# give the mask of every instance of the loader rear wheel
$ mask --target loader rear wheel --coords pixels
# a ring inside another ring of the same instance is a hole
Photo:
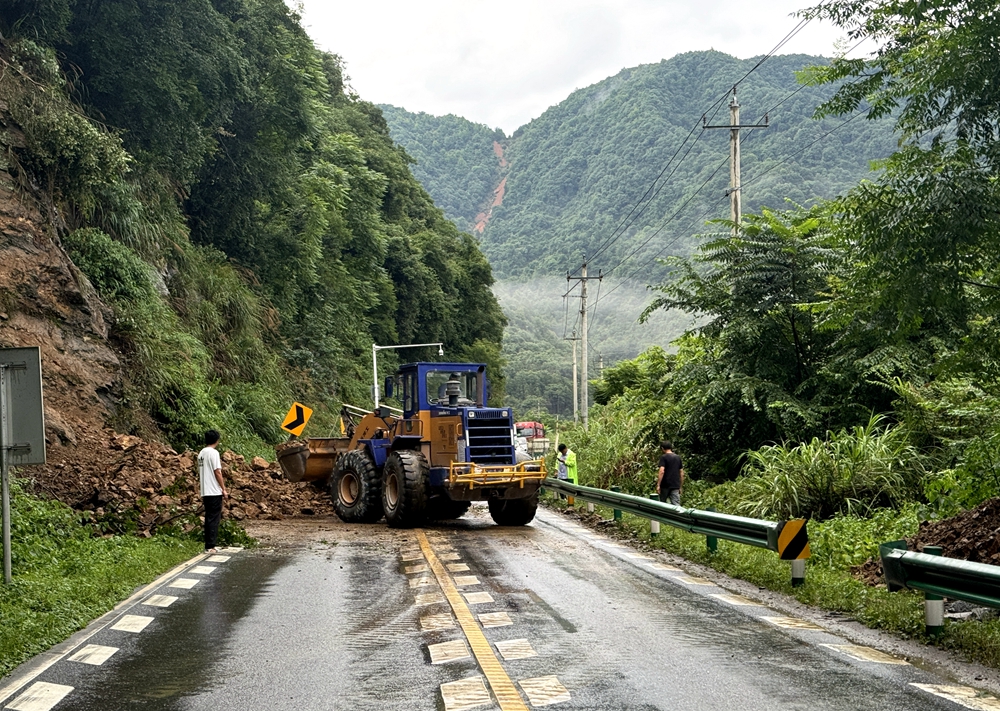
[[[471,502],[467,501],[456,501],[444,498],[440,498],[431,502],[428,510],[430,519],[445,520],[457,519],[462,517],[471,507]]]
[[[337,461],[330,479],[329,489],[337,515],[346,523],[374,523],[382,517],[381,484],[372,461],[365,451],[355,450],[341,455]]]
[[[534,518],[538,503],[538,494],[534,493],[531,497],[521,499],[501,500],[490,500],[488,503],[490,515],[498,526],[522,526],[527,524]]]
[[[389,454],[383,470],[382,489],[382,503],[388,525],[397,528],[401,528],[418,526],[426,520],[429,496],[429,466],[421,452],[401,450]]]

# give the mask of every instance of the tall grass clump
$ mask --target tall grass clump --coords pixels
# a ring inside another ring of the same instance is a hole
[[[734,483],[738,512],[755,517],[777,519],[801,518],[827,519],[839,513],[864,517],[879,508],[894,508],[920,497],[923,474],[920,453],[910,442],[904,429],[887,427],[882,416],[873,416],[867,425],[828,434],[825,439],[816,438],[798,445],[770,445],[746,453],[745,474]]]

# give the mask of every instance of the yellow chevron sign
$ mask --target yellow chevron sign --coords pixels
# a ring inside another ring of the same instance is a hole
[[[805,519],[797,519],[784,522],[780,531],[778,539],[778,550],[780,559],[789,560],[806,559],[810,557],[810,550]]]
[[[303,431],[313,412],[313,410],[297,402],[295,402],[287,414],[281,426],[285,430],[295,436],[299,436]]]

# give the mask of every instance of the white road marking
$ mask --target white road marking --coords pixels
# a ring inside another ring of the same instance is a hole
[[[420,606],[447,602],[441,593],[425,593],[415,595],[415,605]]]
[[[477,576],[456,576],[453,580],[456,587],[463,587],[479,585],[481,584]]]
[[[431,664],[435,665],[470,658],[471,654],[467,645],[464,639],[460,639],[441,643],[428,645],[428,649],[431,657]]]
[[[467,711],[482,706],[492,704],[492,699],[481,676],[470,678],[442,684],[440,688],[445,711]]]
[[[164,608],[168,607],[178,600],[178,598],[174,596],[162,595],[159,594],[150,596],[140,604],[151,606]]]
[[[142,631],[153,621],[153,617],[134,615],[125,615],[115,624],[109,629],[133,633],[138,633]]]
[[[411,562],[421,560],[423,560],[423,554],[419,553],[414,553],[404,554],[401,558],[403,562]]]
[[[426,573],[428,570],[428,566],[425,564],[420,564],[416,565],[405,566],[404,571],[407,574]]]
[[[769,616],[759,618],[761,619],[782,628],[793,629],[823,631],[827,630],[811,622],[797,618],[781,616]]]
[[[458,553],[453,552],[451,553],[444,553],[438,556],[439,559],[443,561],[457,561],[460,557]]]
[[[626,553],[626,557],[631,559],[642,560],[653,560],[650,556],[645,555],[636,553]]]
[[[5,708],[14,711],[48,711],[69,694],[74,687],[44,682],[36,682]]]
[[[451,573],[469,571],[469,565],[462,563],[451,563],[446,565],[446,567]]]
[[[530,704],[534,707],[539,707],[551,705],[571,700],[570,692],[559,681],[555,675],[521,680],[518,683],[528,697]]]
[[[821,644],[820,646],[835,650],[857,660],[882,664],[897,665],[909,665],[909,662],[872,648],[855,645]]]
[[[527,639],[516,639],[514,640],[508,640],[495,643],[497,649],[506,661],[522,659],[538,656],[533,649]]]
[[[115,653],[119,650],[119,648],[90,644],[82,648],[77,652],[68,658],[69,661],[76,662],[98,666],[101,665]]]
[[[192,574],[203,575],[208,575],[217,570],[216,566],[199,565],[192,568],[187,572]]]
[[[434,585],[435,581],[433,578],[424,576],[426,577],[412,578],[409,581],[409,587],[414,588]]]
[[[466,593],[464,596],[468,604],[474,604],[489,603],[495,601],[488,592],[475,592],[473,593]]]
[[[714,586],[715,583],[707,579],[694,576],[684,575],[674,578],[679,582],[690,585],[695,585]]]
[[[911,685],[933,695],[946,699],[963,707],[977,711],[1000,711],[1000,701],[994,697],[983,695],[974,688],[954,685],[939,685],[911,683]]]
[[[244,548],[237,546],[227,547],[218,549],[219,552],[230,553],[241,552]]]
[[[484,613],[479,615],[480,624],[485,628],[499,627],[504,626],[509,626],[513,624],[507,612],[495,612],[491,613]]]
[[[231,556],[221,555],[213,555],[208,558],[206,562],[215,563],[221,563],[228,562],[231,558]]]
[[[764,607],[761,603],[756,602],[735,594],[723,593],[725,594],[710,594],[709,596],[732,605],[741,606],[749,606]]]
[[[177,578],[170,583],[167,587],[186,589],[190,589],[197,585],[199,581],[198,579],[188,578]]]
[[[455,623],[454,618],[448,613],[442,613],[423,616],[420,619],[421,631],[431,631],[455,628]]]
[[[653,562],[655,563],[647,563],[646,565],[651,568],[658,570],[676,572],[682,572],[682,569],[671,565],[659,563]]]

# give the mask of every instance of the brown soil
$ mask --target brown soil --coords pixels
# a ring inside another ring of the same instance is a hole
[[[942,546],[943,556],[1000,566],[1000,498],[993,498],[975,508],[948,519],[922,522],[916,536],[906,539],[907,549],[921,552],[925,546]],[[854,575],[869,585],[880,585],[884,583],[881,560],[874,558],[853,569]]]

